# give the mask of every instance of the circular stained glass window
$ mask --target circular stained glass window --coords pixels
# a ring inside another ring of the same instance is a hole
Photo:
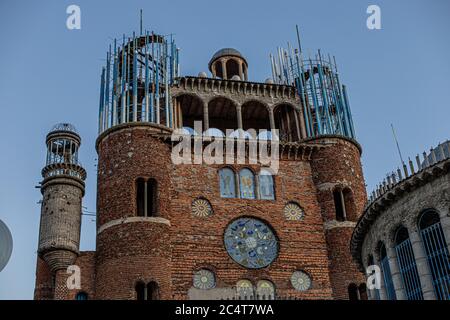
[[[195,288],[207,290],[205,289],[211,289],[215,287],[215,277],[214,273],[210,271],[205,269],[201,269],[194,274],[193,280],[193,284]]]
[[[271,228],[263,222],[257,219],[251,218],[239,218],[231,223],[227,228],[225,232],[224,239],[226,249],[231,258],[239,264],[247,268],[254,269],[262,268],[267,266],[274,261],[278,254],[278,242]]]
[[[306,273],[302,271],[296,271],[292,274],[291,279],[291,283],[296,290],[301,291],[305,291],[311,288],[311,280],[310,276]]]

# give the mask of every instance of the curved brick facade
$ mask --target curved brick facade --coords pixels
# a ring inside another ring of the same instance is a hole
[[[346,139],[334,138],[323,138],[315,140],[328,146],[314,154],[311,162],[314,180],[317,186],[319,200],[322,212],[330,260],[330,275],[334,296],[338,299],[348,299],[348,286],[352,283],[359,284],[365,282],[364,277],[353,260],[349,249],[349,245],[353,229],[359,216],[363,209],[367,199],[364,181],[360,159],[361,151],[354,143]],[[349,188],[352,194],[350,203],[347,207],[347,220],[342,222],[336,220],[336,210],[332,192],[337,188]]]

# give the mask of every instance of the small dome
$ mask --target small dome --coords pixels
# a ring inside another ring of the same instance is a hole
[[[78,132],[74,126],[72,124],[68,123],[59,123],[55,125],[54,125],[51,130],[50,132],[54,132],[61,131],[71,132],[77,134],[78,134]]]
[[[239,75],[233,75],[231,79],[231,80],[240,81],[241,79]]]
[[[273,84],[274,82],[272,78],[267,78],[265,81],[266,84]]]
[[[203,78],[207,78],[207,73],[202,71],[203,72],[200,72],[198,73],[198,77]]]
[[[233,48],[223,48],[219,50],[214,54],[209,63],[209,68],[213,62],[221,57],[228,56],[233,56],[238,57],[242,59],[247,63],[247,62],[244,56],[237,50]]]

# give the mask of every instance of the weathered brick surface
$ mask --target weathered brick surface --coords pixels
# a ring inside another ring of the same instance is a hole
[[[318,197],[325,223],[326,235],[330,260],[330,275],[334,297],[338,299],[348,299],[348,285],[351,283],[359,284],[365,281],[363,276],[352,259],[349,248],[351,236],[355,222],[362,211],[367,198],[360,159],[360,152],[354,144],[344,139],[318,139],[329,146],[314,154],[311,164],[313,171],[313,177],[318,189]],[[337,222],[335,215],[335,207],[333,197],[333,190],[337,187],[349,187],[353,195],[352,214],[347,217],[350,222]]]
[[[221,165],[173,165],[170,158],[170,144],[155,137],[154,129],[149,126],[130,126],[113,131],[99,141],[98,148],[99,154],[97,208],[97,247],[94,261],[89,260],[93,270],[93,288],[88,293],[99,299],[135,299],[135,283],[141,280],[145,282],[156,281],[160,287],[161,299],[189,299],[188,292],[192,285],[193,273],[200,268],[208,268],[215,272],[218,288],[232,288],[240,279],[248,279],[256,284],[258,280],[267,279],[274,283],[278,296],[306,299],[319,299],[347,298],[347,286],[349,282],[359,283],[363,279],[350,257],[349,244],[352,227],[333,225],[334,205],[332,197],[332,186],[339,184],[352,188],[357,213],[362,208],[366,197],[358,150],[353,143],[343,139],[333,138],[309,142],[322,145],[312,155],[312,159],[281,160],[279,173],[275,177],[276,200],[225,199],[220,197],[218,171]],[[232,220],[242,216],[253,216],[270,224],[279,240],[279,256],[270,266],[257,270],[248,270],[235,263],[226,252],[223,241],[223,235],[226,227]],[[138,177],[155,178],[158,183],[158,218],[136,219],[135,192],[135,182]],[[313,287],[305,292],[295,291],[290,282],[291,273],[297,270],[307,271],[312,277]],[[191,203],[198,197],[208,198],[213,208],[213,216],[199,219],[191,214]],[[299,203],[306,213],[301,221],[287,221],[283,214],[283,208],[290,200]],[[257,172],[259,165],[246,166]],[[238,170],[244,165],[234,165],[233,169]]]

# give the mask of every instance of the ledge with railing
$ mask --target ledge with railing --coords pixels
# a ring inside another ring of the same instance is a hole
[[[404,181],[412,176],[424,171],[424,170],[450,158],[450,141],[448,140],[445,142],[440,144],[435,148],[430,149],[429,153],[423,152],[422,158],[417,154],[415,158],[415,163],[409,158],[407,162],[402,164],[402,167],[390,173],[384,178],[382,182],[378,184],[375,190],[373,190],[369,197],[366,208],[378,199]]]

